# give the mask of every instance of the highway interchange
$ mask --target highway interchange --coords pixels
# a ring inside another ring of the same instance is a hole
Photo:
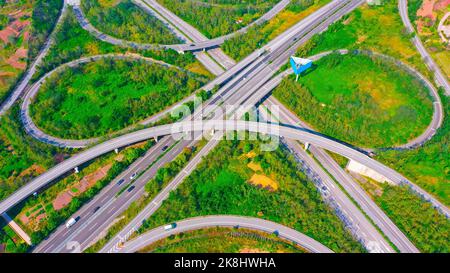
[[[80,242],[82,250],[88,247],[131,203],[143,195],[145,183],[154,176],[158,168],[171,161],[186,147],[195,145],[196,140],[186,140],[176,141],[167,136],[174,133],[203,132],[207,133],[213,130],[217,137],[223,135],[222,131],[246,129],[250,131],[282,136],[286,146],[294,153],[317,175],[338,202],[339,209],[346,211],[347,218],[355,218],[355,227],[354,233],[366,247],[369,241],[378,243],[374,252],[395,252],[392,248],[355,205],[353,205],[335,183],[300,146],[297,141],[312,144],[311,151],[315,157],[359,204],[361,208],[401,252],[419,252],[408,239],[376,205],[356,182],[333,161],[322,149],[329,150],[359,162],[386,176],[396,184],[406,184],[449,217],[449,209],[427,193],[395,171],[372,159],[359,150],[305,129],[300,120],[271,97],[262,104],[268,107],[273,104],[282,107],[282,125],[266,123],[235,121],[225,121],[216,119],[206,124],[198,120],[198,116],[189,117],[192,121],[186,121],[171,125],[164,125],[141,130],[108,140],[84,151],[59,164],[33,180],[8,198],[0,202],[0,213],[5,212],[19,202],[81,164],[101,155],[143,140],[159,137],[159,141],[141,158],[134,163],[81,209],[75,214],[81,218],[75,229],[68,230],[62,225],[47,239],[34,249],[35,252],[71,252],[68,243],[72,241]],[[204,88],[211,90],[217,83],[223,87],[204,105],[212,105],[229,103],[235,105],[257,105],[280,81],[279,77],[271,78],[298,46],[365,1],[333,1],[282,34],[261,49],[256,51],[237,64],[227,56],[218,48],[210,49],[209,43],[218,43],[214,40],[209,40],[172,13],[152,0],[137,1],[158,13],[158,18],[171,25],[185,41],[191,41],[208,52],[195,52],[197,58],[218,77]],[[124,248],[117,247],[121,240],[154,212],[171,191],[176,188],[201,160],[201,158],[214,148],[218,141],[213,139],[207,143],[189,163],[186,167],[134,220],[101,250],[105,252],[124,252],[138,250],[136,240],[126,243]],[[219,223],[223,216],[211,216],[212,222],[206,221],[203,226],[190,219],[182,222],[183,230],[212,226],[207,223]],[[126,180],[120,185],[128,185],[130,173],[141,173],[134,183],[134,190],[117,195],[121,188],[116,184],[122,179]],[[150,244],[156,238],[166,237],[156,228],[145,235]],[[26,97],[35,95],[40,84],[32,87]],[[258,229],[263,230],[266,225],[263,220],[259,219]],[[267,16],[274,16],[279,10],[274,8]],[[438,121],[442,123],[442,111],[434,111],[440,115]],[[235,114],[235,109],[224,116],[229,117]],[[159,119],[168,111],[155,115]],[[92,143],[76,143],[79,147]],[[288,1],[282,1],[278,5],[286,5]],[[85,27],[90,24],[82,21]],[[97,206],[101,208],[93,213]],[[300,241],[292,241],[302,245]],[[28,104],[22,110],[28,109]],[[309,251],[316,251],[306,247]],[[184,48],[177,50],[189,50]]]
[[[233,105],[236,105],[245,98],[241,93],[234,91],[240,88],[241,92],[247,92],[246,89],[241,88],[242,85],[253,86],[253,88],[257,88],[257,86],[262,84],[263,82],[258,83],[258,78],[254,79],[257,83],[255,87],[254,81],[247,83],[244,81],[238,81],[244,77],[248,77],[248,70],[252,71],[261,64],[259,60],[267,60],[266,56],[259,57],[260,52],[249,56],[241,62],[242,66],[247,68],[245,69],[240,76],[236,76],[223,87],[207,104],[213,105],[220,99],[225,99]],[[45,245],[51,245],[58,246],[58,250],[63,250],[66,242],[71,240],[75,240],[83,246],[90,244],[81,239],[79,234],[86,234],[91,232],[84,231],[86,232],[81,232],[74,234],[77,236],[56,236],[60,239],[55,239],[60,243],[54,244],[52,239],[56,237],[52,235],[48,243],[44,242]],[[239,72],[238,66],[234,66],[217,78],[219,81],[233,75],[234,73]],[[310,20],[306,23],[299,24],[300,28],[299,29],[300,33],[305,32],[305,27],[311,27],[311,21],[313,24],[316,20]],[[160,159],[160,162],[169,162],[174,159],[168,155],[166,155]],[[136,182],[138,186],[135,188],[139,190],[139,186],[143,187],[143,185],[149,180],[142,181]],[[194,162],[199,162],[201,157],[197,157],[192,160]],[[326,8],[321,12],[327,15],[331,12],[326,12]],[[181,143],[177,146],[185,146],[186,144]],[[273,45],[276,41],[275,41],[268,45]],[[168,189],[174,189],[170,185]],[[283,61],[279,62],[280,66],[283,62]],[[175,186],[176,184],[172,183],[171,185]],[[293,35],[292,33],[288,32],[288,34]],[[259,62],[255,62],[256,58]],[[267,77],[263,73],[262,76]],[[79,225],[83,228],[85,226]],[[128,230],[124,233],[127,234]],[[278,45],[282,45],[280,42]],[[281,58],[286,58],[285,56]]]

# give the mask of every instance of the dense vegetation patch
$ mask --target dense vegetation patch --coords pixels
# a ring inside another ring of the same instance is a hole
[[[257,0],[225,0],[213,1],[201,0],[195,1],[173,0],[156,0],[184,20],[202,32],[207,38],[212,38],[231,33],[247,25],[261,16],[271,8],[278,0],[261,1]]]
[[[450,120],[447,115],[450,111],[450,104],[447,96],[441,96],[444,108],[445,115],[443,124],[434,137],[423,146],[415,149],[396,151],[398,150],[379,151],[377,159],[389,165],[429,192],[433,194],[446,205],[450,205],[450,157],[450,149],[449,145],[450,141]]]
[[[73,68],[67,69],[58,75],[54,75],[44,83],[31,108],[32,117],[38,126],[53,135],[64,138],[73,138],[78,139],[101,136],[121,129],[160,111],[190,94],[201,86],[205,82],[205,78],[173,67],[168,68],[159,64],[150,63],[145,61],[137,61],[106,59]]]
[[[26,252],[26,251],[28,247],[26,243],[10,228],[4,220],[2,216],[0,219],[0,246],[4,247],[6,253],[21,253]]]
[[[129,0],[115,1],[117,2],[114,6],[104,5],[98,0],[81,1],[82,8],[86,16],[92,25],[101,31],[114,37],[142,43],[171,44],[182,43],[163,23],[153,16],[147,13]]]
[[[39,68],[39,71],[34,75],[34,79],[37,79],[45,73],[64,63],[86,56],[110,53],[120,53],[129,52],[138,53],[144,56],[153,58],[182,67],[190,67],[197,63],[194,55],[190,53],[180,54],[173,50],[167,50],[155,51],[151,50],[141,51],[135,51],[129,48],[124,48],[112,45],[97,39],[79,25],[72,8],[68,6],[68,12],[57,33],[54,44],[50,49],[42,64]]]
[[[450,241],[448,240],[450,231],[450,220],[433,208],[431,204],[422,200],[421,198],[410,192],[408,188],[383,185],[383,194],[375,199],[378,204],[387,214],[390,218],[395,223],[421,252],[432,253],[438,252],[447,254],[450,250]]]
[[[316,67],[300,77],[297,83],[294,76],[287,78],[275,89],[274,94],[280,101],[294,111],[298,116],[324,134],[364,147],[388,147],[404,143],[420,135],[430,123],[432,115],[432,103],[427,90],[417,79],[389,62],[363,55],[345,55],[333,54],[323,58],[316,63]]]
[[[30,60],[34,59],[34,58],[38,53],[40,49],[45,42],[55,25],[57,20],[63,4],[63,0],[34,0],[34,7],[32,15],[32,25],[31,36],[29,40],[29,50],[28,55]]]
[[[48,168],[62,159],[67,152],[61,149],[40,142],[29,136],[23,131],[21,122],[19,120],[19,110],[17,106],[9,112],[2,116],[0,124],[0,200],[5,198],[20,187],[24,185],[34,177],[40,174]]]
[[[160,240],[146,247],[138,252],[169,253],[257,253],[261,252],[280,253],[302,253],[303,251],[298,247],[273,235],[246,229],[218,228],[208,228],[208,229],[186,232]]]
[[[273,152],[261,152],[254,142],[224,141],[203,159],[197,168],[164,202],[160,208],[146,221],[139,232],[143,232],[154,227],[189,217],[204,215],[229,214],[265,218],[286,225],[306,234],[334,250],[340,252],[349,252],[362,251],[361,245],[356,242],[344,227],[342,223],[330,208],[324,203],[315,187],[298,168],[292,156],[280,148]],[[275,190],[265,187],[258,187],[249,183],[250,178],[255,174],[254,170],[246,165],[252,161],[252,168],[259,166],[256,173],[269,177],[278,183],[279,187]],[[145,189],[154,188],[150,184]]]

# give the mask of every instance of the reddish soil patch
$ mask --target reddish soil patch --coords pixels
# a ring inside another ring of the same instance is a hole
[[[52,203],[55,210],[60,210],[66,206],[72,201],[72,197],[74,197],[67,191],[63,191],[65,192],[60,193]]]
[[[92,187],[100,180],[104,178],[107,174],[109,170],[112,166],[112,164],[108,164],[98,169],[94,172],[85,176],[77,183],[73,186],[66,190],[60,193],[52,203],[55,210],[59,210],[67,206],[72,200],[72,198],[78,196]],[[77,191],[73,191],[74,188]]]
[[[44,213],[42,213],[36,217],[35,220],[36,223],[40,223],[42,220],[46,218],[46,214]]]
[[[434,10],[437,10],[435,11],[446,9],[450,4],[450,0],[441,0],[437,2],[434,6]]]
[[[79,190],[76,194],[78,195],[84,192],[90,188],[95,185],[96,182],[104,178],[107,174],[109,170],[112,166],[112,164],[109,164],[99,169],[93,173],[86,176],[74,187]]]
[[[13,67],[17,69],[24,70],[26,67],[26,62],[22,61],[23,59],[27,57],[27,54],[28,50],[22,47],[18,49],[17,50],[6,62]]]
[[[16,37],[20,34],[9,26],[4,29],[0,31],[0,38],[5,44],[9,43],[9,37]]]
[[[54,159],[56,163],[60,163],[65,160],[65,159],[67,155],[65,154],[63,154],[59,153],[55,155],[54,158]]]
[[[16,10],[18,11],[11,12],[11,13],[7,15],[16,19],[18,19],[25,16],[31,16],[31,12],[25,12],[21,10]]]
[[[31,176],[39,175],[45,172],[45,168],[36,164],[33,164],[33,165],[21,172],[18,177]]]
[[[9,38],[12,37],[17,38],[21,33],[24,28],[30,25],[30,20],[20,21],[22,20],[16,20],[11,23],[4,29],[0,31],[0,38],[5,44],[9,43]]]
[[[436,16],[433,12],[434,8],[434,5],[436,0],[424,0],[422,5],[420,9],[417,12],[417,16],[422,17],[427,17],[433,19],[431,20],[435,20]]]
[[[148,141],[144,141],[142,142],[141,142],[128,146],[127,149],[134,148],[139,148],[144,147],[147,142]]]
[[[33,230],[37,230],[39,224],[42,220],[46,218],[46,213],[42,210],[44,210],[43,207],[39,208],[36,207],[43,204],[37,204],[25,212],[21,213],[19,217],[20,222],[27,226],[29,228]],[[27,216],[26,214],[28,211],[29,215]]]

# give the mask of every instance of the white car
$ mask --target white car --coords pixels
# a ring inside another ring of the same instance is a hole
[[[66,228],[68,229],[73,226],[76,222],[76,219],[74,218],[70,218],[68,222],[66,224]]]
[[[137,175],[137,173],[133,173],[130,177],[130,180],[133,180]]]
[[[167,230],[165,231],[173,229],[176,227],[176,223],[174,223],[164,226],[164,230]]]

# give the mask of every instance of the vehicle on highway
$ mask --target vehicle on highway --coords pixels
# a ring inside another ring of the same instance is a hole
[[[165,145],[162,149],[162,151],[164,151],[168,149],[168,145]]]
[[[164,230],[167,230],[165,231],[173,229],[177,226],[176,223],[171,223],[173,224],[166,225],[164,226]]]
[[[68,229],[74,225],[77,221],[75,218],[70,218],[66,224],[66,228]]]
[[[131,192],[135,187],[136,186],[132,186],[128,188],[127,191],[127,192]]]
[[[120,179],[117,183],[117,185],[121,185],[125,180],[126,179]]]
[[[97,206],[93,211],[93,213],[96,213],[100,208],[100,206]]]
[[[134,173],[130,176],[130,180],[133,180],[135,177],[136,179],[137,173]]]

